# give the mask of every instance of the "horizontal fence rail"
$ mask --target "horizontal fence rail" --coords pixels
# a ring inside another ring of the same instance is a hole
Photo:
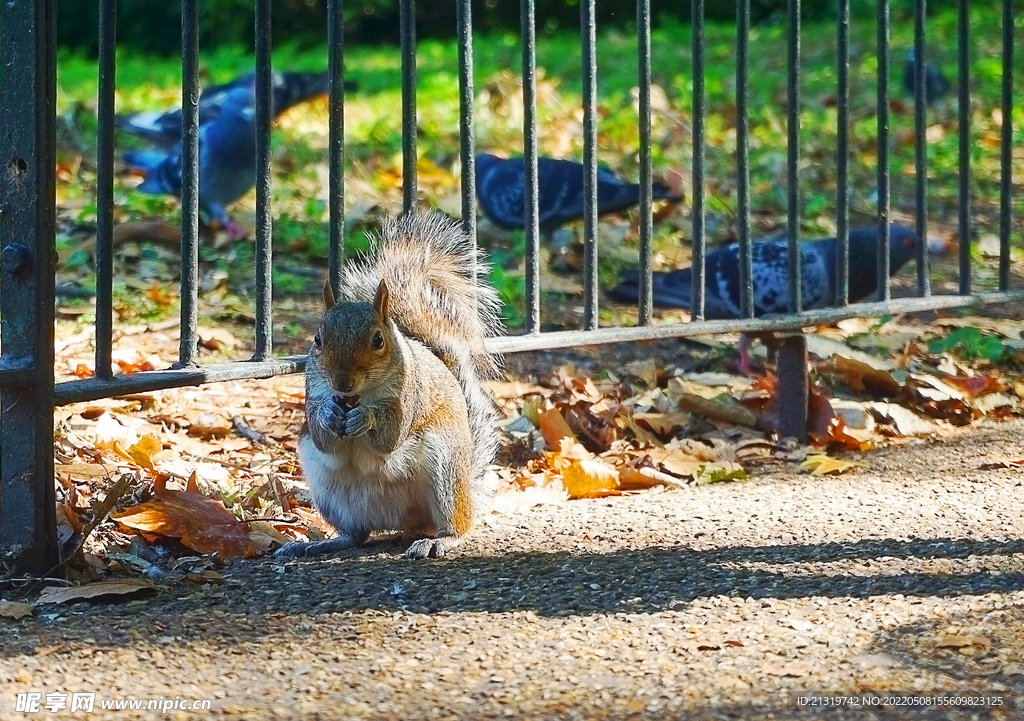
[[[542,331],[541,256],[545,199],[540,192],[543,127],[538,111],[538,53],[535,0],[520,0],[521,39],[524,274],[524,334],[489,339],[489,349],[503,353],[736,332],[782,333],[785,337],[779,359],[780,392],[790,400],[779,430],[799,437],[806,425],[806,347],[801,329],[855,317],[964,307],[1024,299],[1024,290],[1011,287],[1010,252],[1013,236],[1014,0],[1002,0],[998,291],[972,292],[971,131],[970,17],[967,0],[960,0],[957,21],[958,210],[959,272],[956,294],[933,294],[927,245],[929,83],[926,0],[914,0],[913,127],[917,247],[916,297],[892,298],[889,270],[890,220],[891,71],[900,60],[890,45],[890,2],[881,0],[876,11],[877,97],[877,294],[863,302],[850,303],[851,231],[851,2],[836,0],[836,282],[834,307],[806,310],[801,281],[801,131],[803,54],[800,0],[788,0],[786,11],[786,255],[790,270],[785,291],[790,315],[757,318],[751,178],[751,1],[737,0],[735,45],[735,226],[739,263],[739,311],[736,318],[708,320],[708,179],[705,1],[691,3],[691,198],[692,291],[690,323],[655,323],[653,292],[653,178],[651,16],[650,0],[636,1],[637,69],[637,163],[639,179],[639,294],[636,327],[601,327],[598,268],[600,137],[597,0],[580,1],[580,35],[583,291],[578,330]],[[53,383],[55,102],[54,0],[11,0],[0,11],[0,131],[3,199],[0,388],[0,569],[51,570],[57,561],[53,475],[52,407],[117,395],[302,372],[305,356],[273,357],[271,142],[273,81],[271,0],[254,0],[256,249],[254,350],[252,360],[203,366],[198,355],[201,136],[199,0],[181,0],[181,313],[179,357],[171,369],[114,376],[111,367],[113,339],[116,0],[99,0],[97,134],[95,378]],[[327,0],[326,56],[329,80],[326,159],[329,171],[328,255],[324,276],[338,292],[345,247],[345,115],[343,15],[342,0]],[[476,242],[477,194],[472,0],[457,0],[458,79],[461,193],[462,228]],[[425,205],[418,188],[416,0],[400,0],[401,114],[394,119],[402,134],[403,213]]]

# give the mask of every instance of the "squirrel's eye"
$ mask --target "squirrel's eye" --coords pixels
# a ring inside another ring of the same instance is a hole
[[[372,350],[377,351],[382,350],[384,346],[384,339],[382,334],[378,330],[374,335],[371,342],[371,346]]]
[[[313,341],[313,345],[315,349],[320,350],[322,349],[322,338],[319,330],[315,335]]]

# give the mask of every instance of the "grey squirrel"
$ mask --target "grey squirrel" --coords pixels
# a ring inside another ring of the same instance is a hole
[[[478,280],[485,267],[459,225],[437,213],[420,213],[385,220],[368,256],[344,265],[338,303],[328,282],[324,287],[325,313],[310,350],[306,370],[306,418],[298,445],[298,457],[318,511],[337,530],[337,537],[318,542],[285,544],[276,554],[285,557],[319,554],[361,545],[374,531],[405,531],[428,536],[412,543],[405,555],[412,558],[439,557],[455,546],[490,500],[484,477],[498,447],[493,403],[481,381],[498,373],[499,360],[484,348],[484,338],[497,332],[499,300],[495,291]]]

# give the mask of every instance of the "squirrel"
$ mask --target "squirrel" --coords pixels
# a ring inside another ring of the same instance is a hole
[[[405,555],[410,558],[441,557],[457,545],[490,500],[485,473],[498,448],[494,404],[481,382],[498,373],[499,359],[485,349],[484,338],[497,332],[499,300],[496,291],[479,280],[486,267],[467,236],[456,223],[439,213],[420,213],[385,219],[368,255],[343,265],[338,301],[328,280],[323,289],[325,312],[310,349],[305,372],[305,419],[296,452],[319,513],[334,527],[338,535],[325,541],[288,543],[277,550],[277,556],[290,557],[326,553],[361,545],[376,531],[406,531],[427,536],[412,543]]]

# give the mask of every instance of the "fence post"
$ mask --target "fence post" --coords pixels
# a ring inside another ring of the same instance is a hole
[[[41,574],[52,571],[59,559],[56,533],[53,458],[55,203],[55,0],[7,0],[0,19],[0,168],[0,209],[2,213],[0,235],[0,341],[3,353],[0,385],[0,570]]]

